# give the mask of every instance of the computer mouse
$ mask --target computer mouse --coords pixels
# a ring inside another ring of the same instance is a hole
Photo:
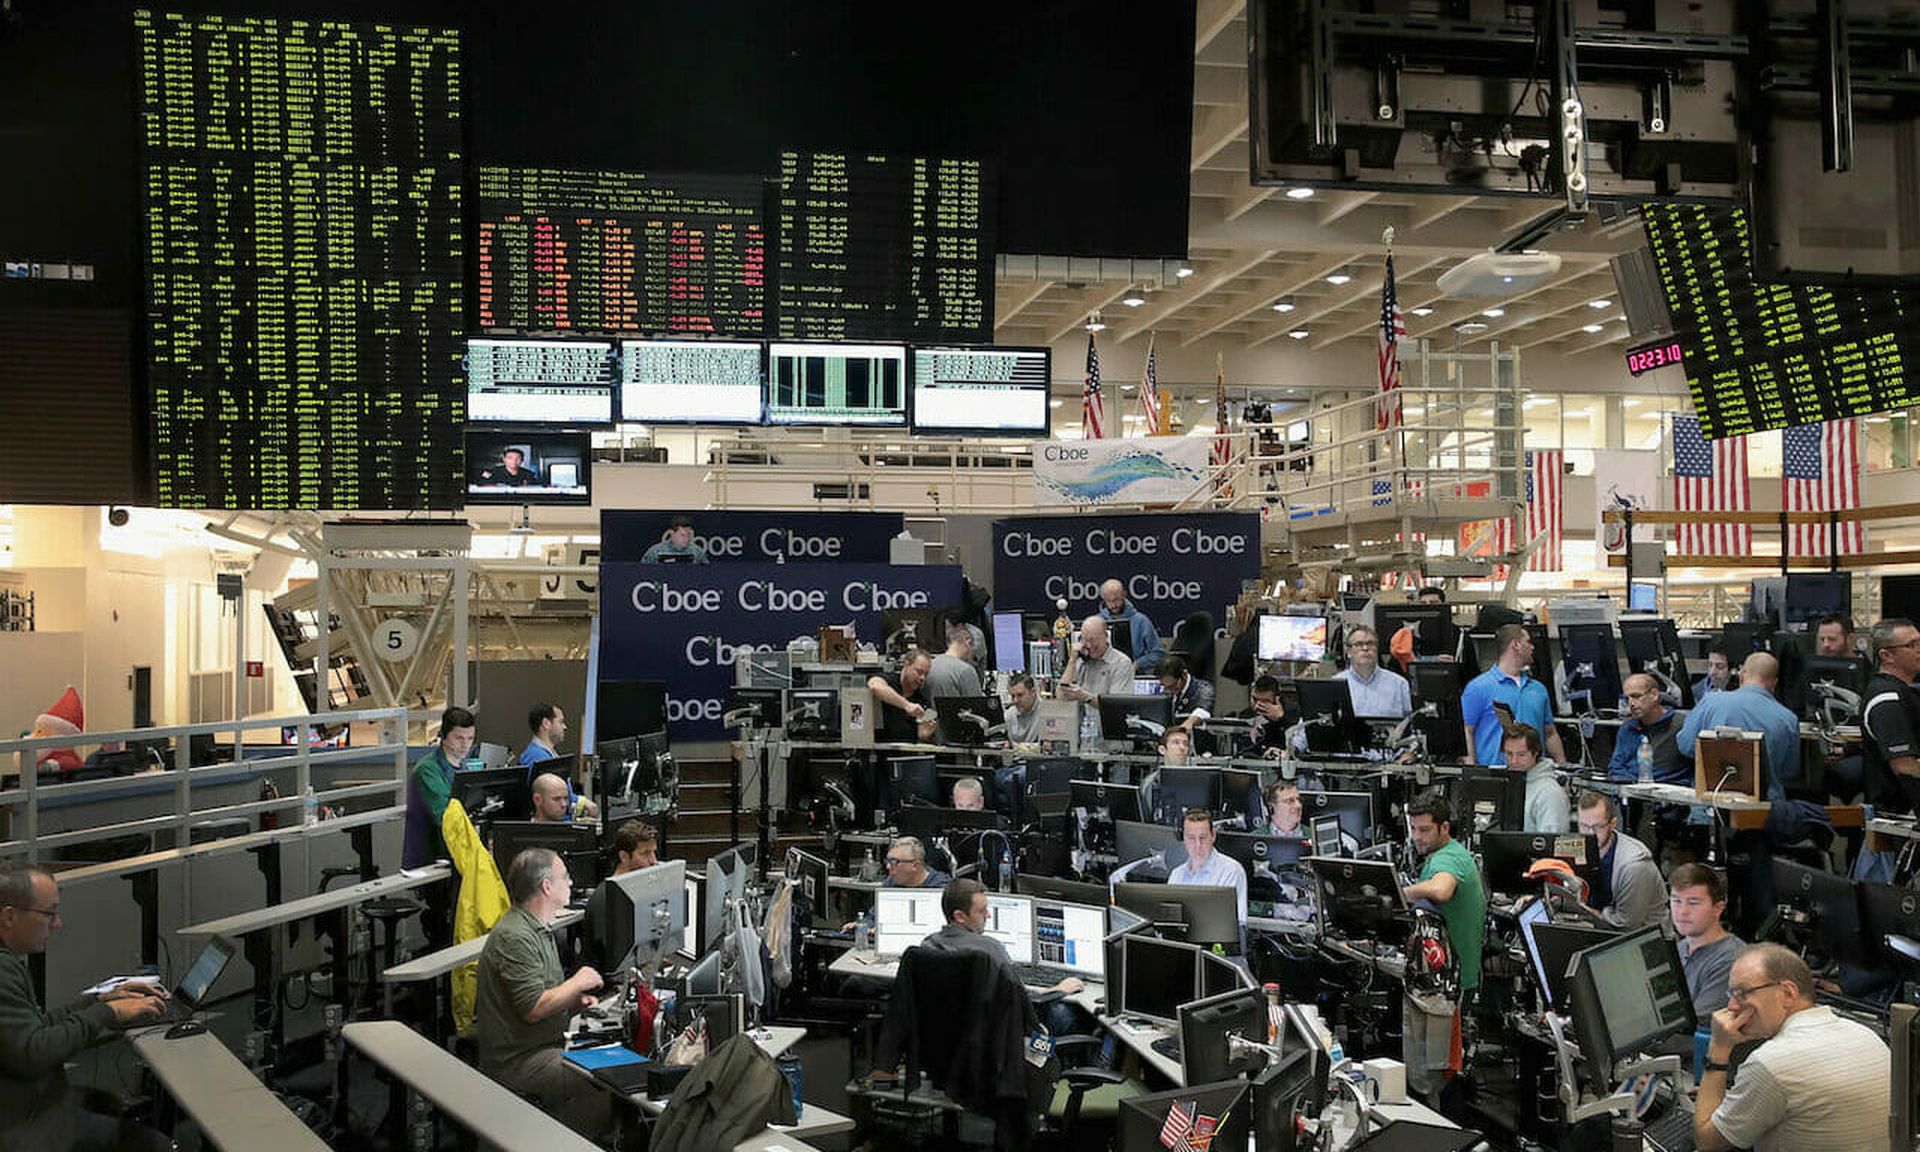
[[[201,1035],[207,1033],[207,1025],[197,1020],[187,1020],[176,1023],[170,1027],[165,1034],[165,1039],[175,1039]]]

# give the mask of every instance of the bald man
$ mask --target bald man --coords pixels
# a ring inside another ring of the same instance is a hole
[[[1108,579],[1101,585],[1100,594],[1102,602],[1099,615],[1105,621],[1126,621],[1130,628],[1131,657],[1136,668],[1143,674],[1150,674],[1154,672],[1162,656],[1161,640],[1151,620],[1127,599],[1125,588],[1118,579]]]
[[[1677,746],[1678,735],[1688,714],[1671,708],[1661,696],[1659,682],[1652,676],[1643,672],[1630,675],[1623,685],[1629,718],[1623,723],[1616,738],[1615,749],[1609,764],[1609,778],[1616,780],[1637,780],[1639,751],[1643,745],[1651,748],[1655,780],[1668,783],[1691,782],[1694,774],[1691,759],[1681,754]]]
[[[1082,622],[1079,643],[1071,658],[1059,688],[1059,695],[1064,699],[1085,701],[1096,706],[1099,696],[1113,694],[1130,694],[1133,686],[1133,660],[1112,647],[1107,621],[1102,616],[1091,616]]]
[[[1785,801],[1787,783],[1800,775],[1800,734],[1798,718],[1774,697],[1780,671],[1778,661],[1768,653],[1749,654],[1741,668],[1739,689],[1710,694],[1690,712],[1675,741],[1680,754],[1693,757],[1697,738],[1722,727],[1761,732],[1769,776],[1767,787],[1769,801]]]
[[[591,801],[571,799],[566,781],[553,773],[543,773],[536,777],[531,786],[534,822],[566,823],[578,816],[589,819],[598,814]]]

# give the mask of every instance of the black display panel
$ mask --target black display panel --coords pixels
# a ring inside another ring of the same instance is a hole
[[[449,508],[460,504],[464,342],[462,73],[459,35],[451,30],[334,20],[190,16],[141,10],[134,14],[139,75],[137,128],[155,500],[166,507],[378,509]]]
[[[467,417],[478,424],[564,424],[604,426],[613,424],[614,359],[611,341],[529,340],[470,338],[466,363],[468,382]]]
[[[769,346],[767,422],[772,424],[889,426],[900,427],[907,424],[906,349],[896,344],[774,343]]]
[[[759,177],[576,170],[534,167],[482,166],[477,174],[476,317],[480,329],[538,330],[757,337],[764,333],[767,286],[766,189]]]
[[[772,334],[783,339],[864,340],[879,339],[985,341],[992,339],[994,250],[991,210],[993,191],[980,161],[841,153],[789,151],[781,155],[775,214],[778,255],[778,297]]]
[[[470,504],[585,504],[591,501],[591,436],[585,431],[550,429],[511,429],[470,427],[466,436],[468,471],[465,500]]]
[[[622,341],[621,346],[621,419],[657,423],[760,424],[765,416],[764,347],[758,343],[714,341]]]
[[[915,431],[1047,436],[1050,426],[1050,349],[1044,347],[950,346],[920,346],[912,349],[912,421]]]
[[[1920,385],[1910,383],[1912,366],[1920,365],[1920,293],[1895,289],[1825,288],[1760,282],[1753,274],[1751,235],[1744,210],[1662,202],[1642,206],[1641,215],[1683,360],[1694,407],[1706,436],[1716,438],[1907,407],[1920,401]]]

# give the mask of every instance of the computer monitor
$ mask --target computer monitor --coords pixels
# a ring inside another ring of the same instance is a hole
[[[954,609],[940,606],[916,606],[905,608],[883,609],[883,653],[888,657],[898,656],[911,646],[934,656],[947,648],[944,620]]]
[[[1554,858],[1562,859],[1592,888],[1600,879],[1600,851],[1597,836],[1568,833],[1532,833],[1521,831],[1490,831],[1481,837],[1479,845],[1484,878],[1489,891],[1512,895],[1538,891],[1540,882],[1526,879],[1525,874],[1536,860]]]
[[[1060,902],[1104,908],[1111,897],[1107,885],[1023,873],[1016,875],[1016,892],[1023,895]]]
[[[1674,696],[1682,708],[1692,708],[1692,678],[1688,672],[1676,625],[1670,618],[1640,620],[1626,619],[1619,621],[1620,639],[1630,673],[1651,672],[1662,682],[1662,690]]]
[[[803,903],[806,921],[816,928],[830,930],[839,927],[831,913],[830,884],[831,869],[828,860],[796,848],[788,852],[788,873],[796,885],[795,898]]]
[[[207,1005],[212,988],[228,966],[235,954],[235,946],[232,941],[216,935],[208,939],[173,989],[172,996],[192,1011],[199,1011]]]
[[[1413,627],[1414,655],[1419,659],[1456,656],[1457,630],[1453,620],[1451,608],[1443,604],[1376,604],[1374,611],[1376,627],[1383,649],[1387,648],[1402,627]]]
[[[1408,910],[1395,869],[1387,862],[1310,856],[1305,860],[1317,883],[1322,930],[1352,937],[1377,938],[1386,937],[1400,939],[1395,920]]]
[[[1301,836],[1287,836],[1226,831],[1217,833],[1215,849],[1240,863],[1251,874],[1260,864],[1275,869],[1296,864],[1306,855],[1306,840]]]
[[[1300,794],[1303,810],[1303,826],[1319,817],[1332,816],[1338,819],[1342,835],[1363,848],[1371,842],[1374,826],[1372,794],[1364,792],[1343,792],[1302,790]]]
[[[1034,963],[1053,967],[1088,980],[1104,980],[1104,943],[1108,912],[1102,904],[1074,902],[1055,898],[1034,898],[1032,905]]]
[[[467,470],[466,503],[473,505],[490,504],[531,505],[590,504],[592,500],[591,471],[591,434],[585,430],[558,428],[490,428],[468,423],[465,435]]]
[[[1177,1025],[1179,1005],[1195,1000],[1200,978],[1199,972],[1203,950],[1195,945],[1160,939],[1141,934],[1130,934],[1123,937],[1120,993],[1117,1014]],[[1109,981],[1109,995],[1114,987]]]
[[[751,709],[751,727],[764,730],[775,730],[784,727],[786,710],[785,689],[772,687],[735,687],[730,690],[728,712],[734,712],[743,709]]]
[[[1623,691],[1619,665],[1619,655],[1613,629],[1606,624],[1571,624],[1559,628],[1568,710],[1575,714],[1620,709]]]
[[[1898,948],[1888,943],[1889,936],[1920,944],[1920,891],[1911,888],[1882,883],[1862,881],[1858,886],[1867,947],[1881,962],[1909,970],[1920,965],[1920,955],[1914,955],[1911,946],[1903,944]]]
[[[596,829],[591,824],[494,820],[489,829],[495,862],[503,878],[508,874],[512,860],[522,851],[535,847],[553,850],[566,862],[571,881],[578,888],[588,888],[598,883],[604,871],[603,860]]]
[[[1201,983],[1198,993],[1203,998],[1216,996],[1231,991],[1258,988],[1249,969],[1222,955],[1210,951],[1203,954],[1201,970]]]
[[[1309,752],[1328,754],[1357,754],[1371,744],[1371,733],[1366,724],[1358,719],[1353,708],[1350,685],[1346,680],[1297,678],[1292,681],[1299,703],[1298,717],[1305,722],[1305,736]]]
[[[1473,766],[1464,770],[1456,788],[1457,794],[1454,806],[1458,823],[1452,830],[1456,836],[1477,843],[1482,834],[1492,831],[1518,831],[1524,828],[1526,816],[1526,774],[1500,766]]]
[[[1178,826],[1185,811],[1196,808],[1204,809],[1213,814],[1219,814],[1222,807],[1222,778],[1219,768],[1169,766],[1161,769],[1155,795],[1158,822]]]
[[[1115,904],[1151,921],[1164,933],[1178,934],[1186,943],[1207,946],[1217,945],[1237,949],[1240,942],[1239,896],[1236,889],[1229,887],[1143,883],[1121,881],[1113,885]]]
[[[1414,721],[1414,729],[1424,734],[1427,752],[1430,759],[1456,761],[1466,758],[1465,726],[1461,703],[1463,689],[1460,664],[1448,662],[1416,662],[1412,667],[1412,689],[1420,714]]]
[[[1121,909],[1109,907],[1107,933],[1102,942],[1103,965],[1108,993],[1107,997],[1109,1009],[1117,1014],[1119,1010],[1119,996],[1123,988],[1125,942],[1128,937],[1136,935],[1152,936],[1152,925]]]
[[[684,860],[669,861],[608,878],[603,903],[604,922],[599,929],[599,937],[605,944],[605,961],[613,971],[654,962],[668,953],[681,951],[687,919]]]
[[[1130,657],[1134,651],[1132,640],[1132,621],[1127,619],[1110,619],[1106,621],[1108,632],[1108,640],[1111,647]],[[1074,638],[1077,644],[1077,631]]]
[[[1652,582],[1635,581],[1629,586],[1628,597],[1628,611],[1650,613],[1657,612],[1658,585]]]
[[[1619,934],[1617,930],[1570,924],[1556,925],[1548,919],[1549,906],[1543,901],[1535,901],[1518,919],[1525,948],[1546,1007],[1557,1012],[1567,1012],[1566,988],[1571,961],[1575,953],[1608,940]]]
[[[982,934],[1001,943],[1011,960],[1017,964],[1034,964],[1034,903],[1029,897],[988,892],[987,918]]]
[[[1102,737],[1111,741],[1128,741],[1138,744],[1157,744],[1161,735],[1173,722],[1171,697],[1163,694],[1151,695],[1104,694],[1099,699]]]
[[[1282,1054],[1250,1077],[1251,1099],[1251,1132],[1257,1152],[1292,1152],[1317,1146],[1300,1138],[1298,1118],[1318,1118],[1325,1109],[1330,1061],[1316,1039],[1302,1041],[1291,1038],[1291,1016],[1280,1035]],[[1282,1013],[1297,1012],[1297,1006],[1286,1006]]]
[[[1002,673],[1027,672],[1026,651],[1026,638],[1023,614],[1018,612],[996,612],[991,614],[991,638],[994,661],[994,671]]]
[[[1890,1132],[1889,1147],[1895,1149],[1911,1149],[1920,1141],[1920,1006],[1906,1003],[1894,1003],[1890,1006],[1887,1039],[1891,1057]]]
[[[704,929],[704,874],[689,872],[684,881],[684,893],[687,911],[687,930],[684,934],[680,956],[688,960],[698,959],[702,953],[706,935]]]
[[[1283,615],[1269,614],[1258,617],[1257,659],[1265,661],[1317,662],[1325,658],[1328,644],[1328,619],[1323,616]]]
[[[1564,702],[1556,682],[1554,653],[1559,641],[1552,634],[1548,625],[1539,623],[1523,624],[1534,647],[1529,669],[1530,676],[1545,689],[1549,700],[1549,709],[1552,714],[1558,714]]]
[[[1791,573],[1786,578],[1784,607],[1786,624],[1810,624],[1825,615],[1836,614],[1851,615],[1851,573]]]
[[[840,693],[838,688],[794,688],[787,691],[787,711],[785,725],[788,736],[794,739],[825,742],[834,742],[839,739],[841,722]]]
[[[1869,665],[1864,658],[1856,656],[1837,657],[1812,655],[1805,658],[1800,669],[1800,694],[1804,699],[1802,714],[1816,722],[1824,718],[1825,700],[1835,701],[1833,707],[1844,715],[1850,703],[1829,689],[1837,689],[1854,694],[1864,704],[1866,685],[1871,676]],[[1858,711],[1856,707],[1849,722],[1858,722]]]
[[[1030,758],[1024,761],[1025,777],[1024,787],[1016,789],[1014,815],[1017,820],[1030,821],[1038,815],[1036,801],[1042,797],[1055,797],[1065,801],[1070,797],[1070,783],[1076,779],[1091,780],[1095,774],[1094,766],[1076,758]]]
[[[976,747],[1006,739],[1004,707],[998,696],[944,697],[935,701],[936,721],[936,739],[939,744]]]
[[[1126,864],[1154,856],[1169,868],[1176,866],[1186,858],[1180,830],[1167,824],[1135,821],[1114,821],[1115,854],[1119,864]]]
[[[1723,624],[1721,639],[1727,650],[1729,663],[1737,673],[1746,656],[1757,651],[1767,651],[1774,628],[1770,622],[1754,622],[1736,621]]]
[[[1137,786],[1085,780],[1074,780],[1069,783],[1070,807],[1075,810],[1084,810],[1090,819],[1109,825],[1122,820],[1140,822],[1143,816],[1140,800],[1140,792]]]
[[[664,730],[667,726],[667,689],[664,681],[652,680],[625,681],[601,680],[596,688],[593,739],[597,744]]]
[[[1248,1082],[1242,1078],[1167,1091],[1123,1098],[1118,1111],[1115,1152],[1167,1152],[1168,1147],[1194,1147],[1183,1135],[1171,1143],[1166,1133],[1211,1132],[1210,1148],[1225,1152],[1246,1147]]]
[[[1805,932],[1826,962],[1848,961],[1855,962],[1870,958],[1862,927],[1860,892],[1857,885],[1846,877],[1776,857],[1772,862],[1772,879],[1776,904],[1793,910],[1805,918]]]
[[[1046,745],[1061,745],[1069,752],[1078,751],[1083,703],[1079,701],[1047,699],[1037,701],[1037,742]]]
[[[703,910],[700,927],[703,934],[702,951],[710,950],[728,929],[727,910],[743,899],[757,863],[757,848],[752,845],[740,845],[709,858],[705,869],[706,879],[703,892]]]
[[[907,889],[881,888],[875,892],[874,942],[876,951],[883,956],[898,956],[944,926],[945,918],[941,908],[942,891],[937,889]]]
[[[1696,1018],[1678,951],[1658,924],[1575,953],[1566,994],[1583,1057],[1583,1070],[1591,1088],[1602,1095],[1614,1090],[1613,1070],[1619,1062],[1669,1038],[1690,1036],[1696,1028]]]
[[[1262,1067],[1265,1061],[1257,1054],[1234,1057],[1230,1038],[1237,1037],[1259,1045],[1267,1043],[1268,1007],[1264,993],[1258,988],[1235,984],[1183,1005],[1178,1009],[1181,1059],[1185,1078],[1189,1083],[1206,1083],[1244,1074]]]
[[[935,758],[931,755],[890,757],[885,765],[891,800],[889,811],[916,804],[932,807],[944,806],[948,798],[941,795]]]
[[[465,768],[455,771],[451,795],[459,799],[472,820],[517,821],[529,819],[532,813],[528,770],[523,766],[512,765],[500,768]]]
[[[1252,769],[1223,768],[1218,770],[1221,782],[1221,793],[1218,812],[1230,816],[1242,816],[1251,824],[1266,815],[1261,773]]]

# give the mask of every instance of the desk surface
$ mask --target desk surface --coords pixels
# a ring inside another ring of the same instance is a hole
[[[431,980],[447,974],[467,963],[477,960],[486,943],[486,934],[472,939],[430,952],[384,970],[380,978],[386,983],[404,983]],[[562,911],[551,924],[554,929],[569,927],[583,919],[585,911],[571,908]]]
[[[347,1024],[342,1032],[346,1042],[405,1083],[464,1128],[484,1138],[487,1144],[508,1150],[523,1149],[541,1152],[598,1152],[597,1146],[401,1023],[383,1020]]]
[[[421,868],[380,877],[374,880],[269,907],[183,927],[178,932],[184,936],[220,935],[238,937],[324,914],[378,897],[411,890],[448,879],[453,875],[451,865],[436,863]]]
[[[193,1119],[209,1142],[226,1152],[250,1152],[268,1147],[280,1152],[323,1152],[328,1146],[287,1109],[228,1048],[210,1033],[167,1040],[165,1027],[153,1027],[132,1035],[133,1047],[178,1105]]]
[[[736,1152],[751,1149],[771,1149],[783,1146],[797,1149],[807,1147],[797,1142],[813,1137],[854,1131],[856,1125],[852,1119],[815,1103],[807,1102],[798,1123],[792,1126],[774,1125],[756,1136],[737,1145]],[[773,1025],[764,1029],[765,1035],[754,1036],[757,1046],[771,1058],[778,1060],[807,1034],[803,1027]],[[626,1098],[634,1105],[651,1114],[657,1115],[665,1111],[667,1101],[656,1101],[644,1093],[631,1093]],[[605,1081],[593,1078],[597,1086],[607,1089]],[[588,1074],[576,1065],[569,1064],[575,1071]]]
[[[860,977],[891,985],[897,976],[898,958],[877,959],[870,963],[859,958],[864,955],[870,959],[876,954],[861,954],[852,949],[846,949],[829,964],[828,970],[844,977]],[[1106,992],[1104,982],[1079,975],[1084,985],[1081,991],[1068,995],[1064,999],[1097,1014],[1103,1005]],[[1062,970],[1059,975],[1062,979],[1075,974]]]
[[[65,870],[60,874],[63,884],[103,876],[129,874],[175,862],[230,854],[274,843],[283,843],[302,838],[313,838],[349,831],[355,828],[400,819],[404,814],[404,807],[393,806],[315,823],[267,830],[176,848]]]
[[[1101,1014],[1098,1020],[1146,1064],[1178,1087],[1185,1087],[1184,1067],[1180,1061],[1166,1056],[1152,1048],[1153,1042],[1177,1034],[1175,1029],[1142,1021],[1136,1024],[1125,1018]]]

